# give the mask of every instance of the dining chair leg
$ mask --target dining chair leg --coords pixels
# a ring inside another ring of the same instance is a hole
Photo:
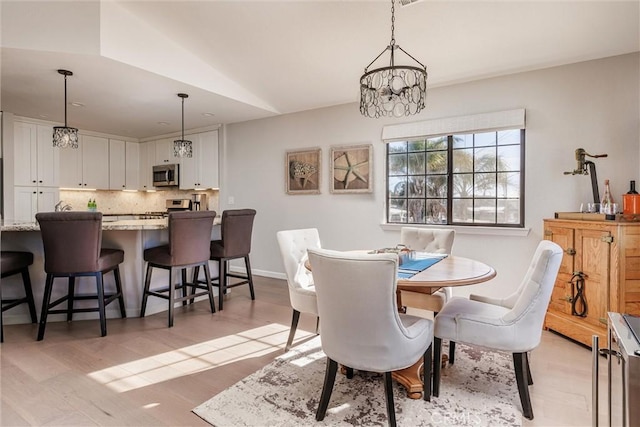
[[[219,293],[219,310],[222,311],[223,309],[223,302],[226,291],[226,284],[227,276],[226,269],[227,265],[226,260],[220,259],[219,264],[219,279],[218,277],[219,285],[218,289]]]
[[[169,328],[173,327],[174,308],[175,284],[173,277],[173,268],[169,268],[169,299],[168,322],[168,326]]]
[[[144,317],[145,315],[146,308],[150,287],[152,272],[152,267],[150,263],[147,264],[147,269],[145,277],[145,283],[142,300],[141,308],[140,313],[140,317]]]
[[[316,415],[316,420],[321,422],[324,418],[328,407],[334,384],[338,366],[337,362],[327,357],[327,364],[326,368],[323,388],[319,404]]]
[[[29,273],[28,268],[24,268],[21,272],[25,294],[25,296],[27,303],[32,323],[37,323],[37,318],[35,305],[31,282]]]
[[[320,319],[318,315],[316,322],[315,334],[318,335],[319,335],[320,331]]]
[[[527,377],[527,381],[528,385],[533,385],[533,380],[530,368],[528,351],[523,354],[526,362]]]
[[[353,379],[354,373],[354,369],[351,367],[345,367],[346,373],[347,380],[348,379]]]
[[[126,309],[124,299],[124,294],[122,289],[121,278],[118,265],[113,271],[115,280],[116,290],[118,297],[120,313],[121,313],[121,318],[126,318]]]
[[[75,277],[71,275],[68,279],[68,285],[67,308],[67,320],[68,322],[72,321],[73,309],[74,304],[75,288]]]
[[[453,341],[449,341],[449,362],[450,364],[454,364],[455,360],[455,351],[456,343]]]
[[[291,326],[290,331],[285,348],[285,352],[287,352],[290,348],[293,342],[293,341],[297,327],[300,315],[300,312],[294,309],[293,308],[293,312]]]
[[[433,356],[435,361],[433,369],[434,372],[433,377],[433,383],[432,392],[434,397],[439,397],[439,391],[441,371],[441,363],[442,341],[440,338],[434,337],[433,346]]]
[[[103,337],[107,335],[106,318],[105,306],[104,289],[104,285],[103,276],[102,272],[96,272],[95,275],[97,291],[98,299],[98,307],[100,322],[101,336]]]
[[[208,293],[211,311],[212,313],[216,313],[213,291],[213,287],[211,281],[211,276],[209,266],[207,261],[203,266]],[[193,289],[195,292],[195,287]],[[193,301],[193,299],[190,300]],[[196,283],[195,281],[194,284]]]
[[[181,271],[181,285],[182,297],[185,298],[187,297],[187,279],[186,268],[182,268]],[[187,305],[187,300],[183,299],[182,303],[183,307]]]
[[[423,355],[423,400],[427,401],[431,401],[432,387],[432,370],[433,356],[433,345],[430,345]]]
[[[43,299],[40,321],[38,330],[37,341],[43,340],[44,335],[45,331],[48,312],[51,297],[53,281],[54,277],[50,274],[47,274],[44,292]]]
[[[396,425],[395,409],[394,404],[393,392],[392,373],[390,372],[385,372],[384,377],[384,385],[386,400],[388,418],[388,422],[390,427],[395,427]]]
[[[526,352],[524,353],[513,353],[513,358],[517,384],[524,417],[530,420],[534,419],[527,381]]]
[[[196,286],[199,282],[199,266],[195,266],[193,272],[193,278],[192,282],[194,286],[191,287],[191,295],[195,294],[196,292]],[[193,304],[194,302],[194,298],[189,299],[189,304]]]
[[[255,300],[255,295],[253,283],[253,279],[252,275],[250,262],[249,255],[244,256],[245,262],[249,288],[250,290],[251,300]]]

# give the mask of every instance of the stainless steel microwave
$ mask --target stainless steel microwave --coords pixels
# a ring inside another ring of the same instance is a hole
[[[179,186],[179,164],[167,164],[165,165],[159,165],[153,166],[153,186],[158,187]]]

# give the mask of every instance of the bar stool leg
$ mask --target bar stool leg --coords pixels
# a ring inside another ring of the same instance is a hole
[[[219,265],[219,310],[222,311],[223,309],[223,302],[226,291],[227,271],[226,273],[227,264],[226,260],[220,258]]]
[[[195,266],[197,267],[194,267],[193,276],[193,282],[192,280],[193,286],[191,287],[191,291],[190,294],[192,295],[196,293],[196,288],[199,282],[198,275],[199,277],[199,266]],[[194,302],[194,298],[189,299],[189,304],[193,304]]]
[[[143,295],[141,308],[140,313],[140,317],[144,317],[146,309],[147,301],[149,293],[151,279],[152,271],[152,267],[150,263],[147,264],[147,269],[145,277],[145,286],[143,291]]]
[[[174,304],[175,284],[173,278],[172,271],[173,273],[173,268],[169,268],[169,299],[168,322],[168,326],[170,329],[173,325],[174,309]]]
[[[211,282],[211,277],[208,262],[206,262],[203,266],[207,288],[208,290],[211,312],[214,313],[216,312],[213,291],[212,283]],[[197,266],[196,269],[198,268]]]
[[[94,274],[96,279],[97,294],[100,322],[101,336],[103,337],[107,335],[105,306],[104,289],[103,275],[101,271]]]
[[[44,335],[45,331],[48,312],[51,296],[54,277],[50,274],[47,274],[44,292],[43,298],[42,309],[40,320],[38,333],[37,337],[37,341],[43,340]]]
[[[1,306],[2,306],[1,302],[2,300],[1,285],[0,287],[0,343],[4,342],[3,341],[3,330],[2,313],[3,311]]]
[[[23,283],[27,302],[32,323],[37,323],[37,318],[33,295],[28,267],[23,269],[21,273],[22,275]]]
[[[126,311],[123,292],[122,290],[121,279],[118,266],[116,266],[114,270],[115,283],[116,287],[116,291],[118,295],[119,305],[120,310],[121,314],[121,318],[126,318]]]
[[[69,276],[68,280],[68,284],[67,315],[67,320],[68,322],[72,321],[73,309],[74,304],[75,286],[75,276]]]
[[[252,301],[253,300],[255,300],[255,296],[253,284],[253,280],[251,270],[249,255],[247,255],[243,258],[245,259],[245,263],[250,291]]]
[[[186,268],[182,268],[181,271],[181,281],[182,297],[186,299],[187,295],[187,279]],[[182,301],[182,305],[185,306],[187,305],[187,300],[185,299]]]

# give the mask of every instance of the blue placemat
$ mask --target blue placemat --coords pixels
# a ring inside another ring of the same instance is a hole
[[[434,256],[432,257],[428,257],[411,260],[407,260],[400,265],[398,271],[398,278],[403,279],[407,279],[422,271],[423,271],[437,263],[447,256]]]

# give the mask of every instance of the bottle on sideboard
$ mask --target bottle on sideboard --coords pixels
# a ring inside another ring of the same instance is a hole
[[[600,213],[603,213],[608,215],[615,214],[614,210],[614,201],[611,193],[609,180],[607,179],[603,182],[605,182],[604,192],[603,196],[601,200],[600,209],[601,209]]]
[[[630,190],[626,194],[622,195],[623,201],[623,214],[628,215],[635,215],[640,214],[640,195],[635,189],[635,179],[630,182]]]
[[[631,180],[630,183],[630,190],[625,194],[638,194],[638,193],[635,188],[636,181],[635,180]]]

